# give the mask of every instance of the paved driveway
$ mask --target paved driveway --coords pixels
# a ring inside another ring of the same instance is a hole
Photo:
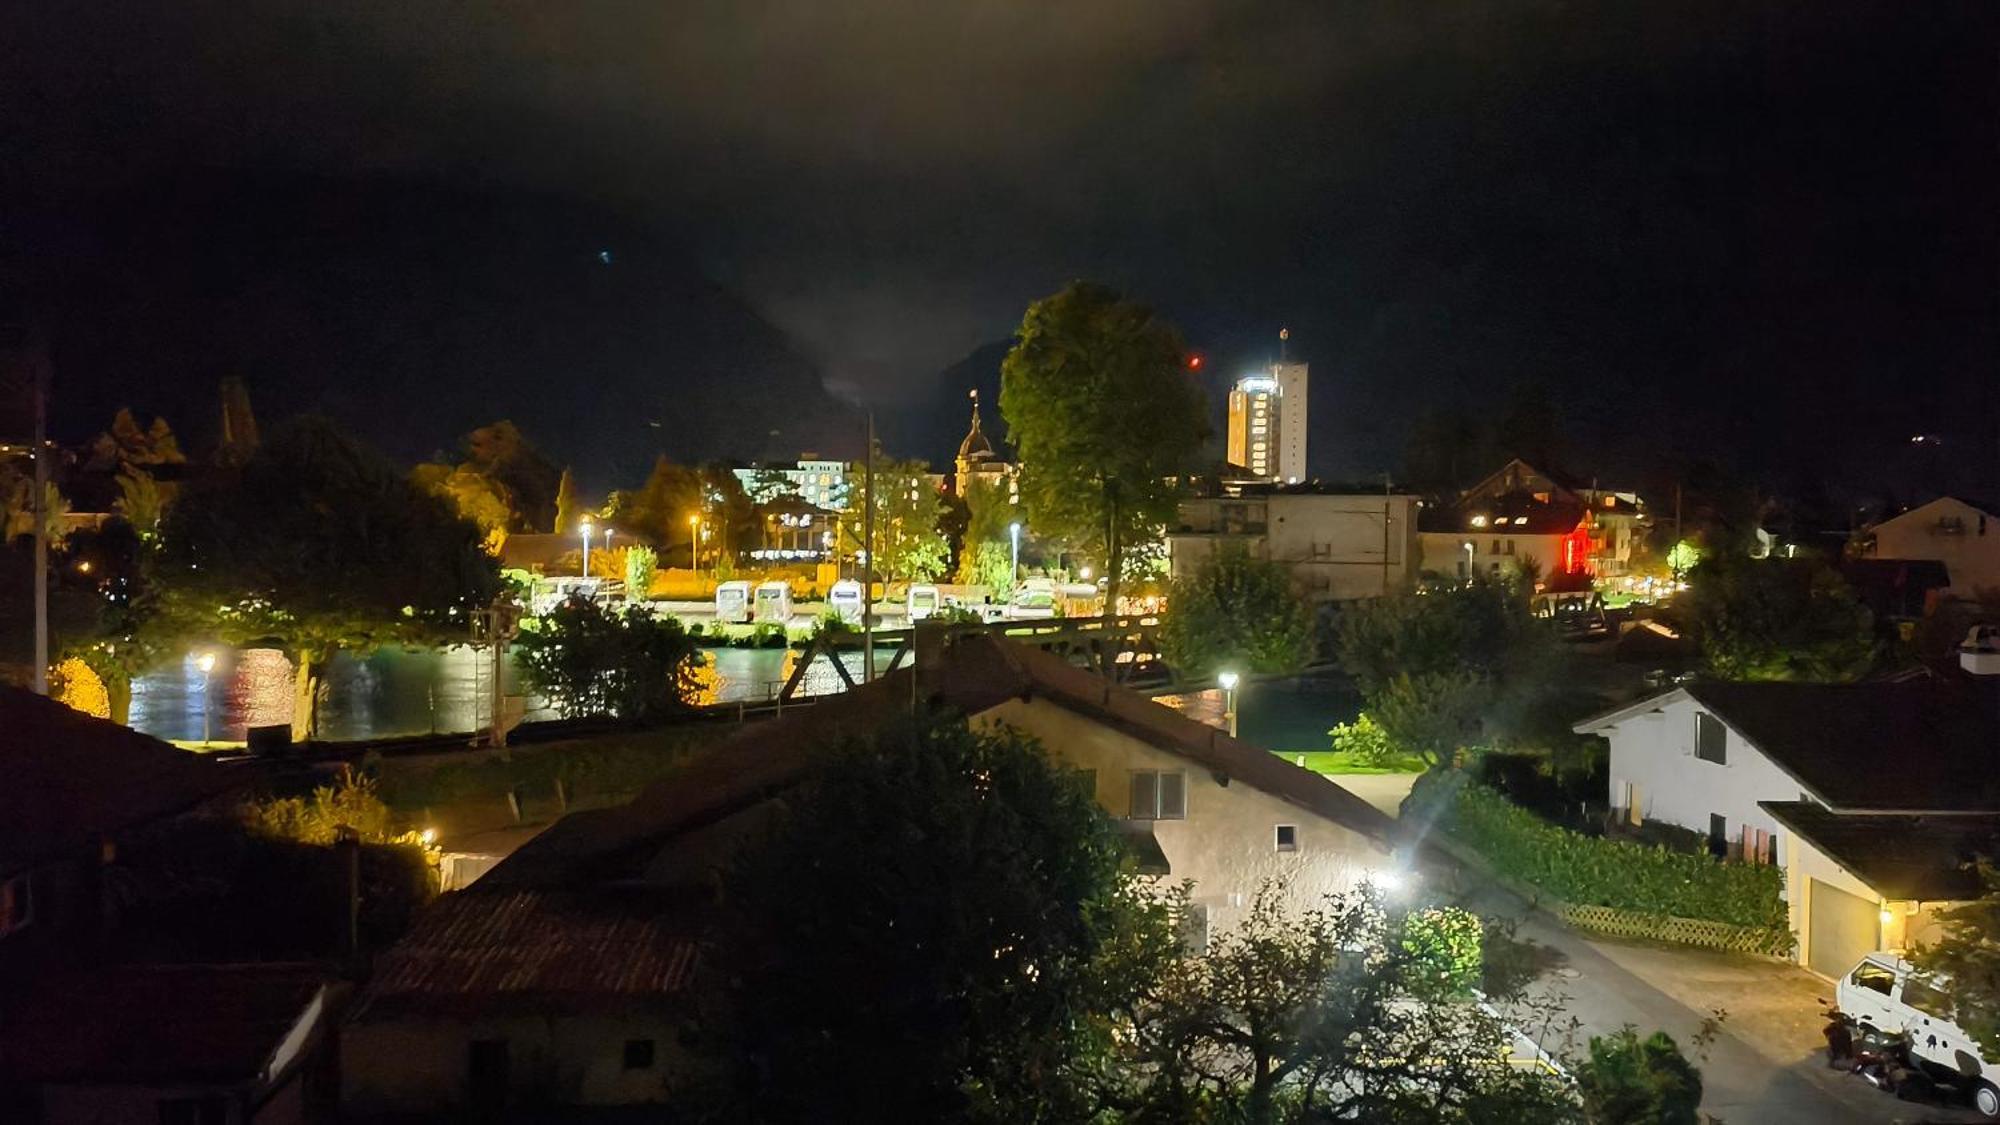
[[[1793,966],[1757,959],[1678,949],[1588,940],[1501,890],[1488,886],[1476,890],[1466,904],[1486,915],[1516,918],[1517,937],[1547,947],[1556,963],[1539,984],[1562,995],[1565,1018],[1577,1021],[1572,1045],[1579,1054],[1591,1035],[1607,1034],[1631,1023],[1644,1034],[1658,1028],[1673,1036],[1685,1049],[1716,1008],[1725,1011],[1719,1035],[1699,1062],[1705,1082],[1703,1110],[1727,1125],[1875,1125],[1981,1121],[1975,1112],[1899,1102],[1857,1078],[1826,1069],[1817,1000],[1831,997],[1832,986]],[[1562,1042],[1544,1044],[1558,1053],[1567,1053]]]

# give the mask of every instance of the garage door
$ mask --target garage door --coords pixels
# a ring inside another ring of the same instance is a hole
[[[1837,977],[1848,970],[1865,954],[1879,948],[1879,909],[1876,903],[1844,891],[1816,879],[1809,879],[1808,965],[1811,969],[1829,977]]]

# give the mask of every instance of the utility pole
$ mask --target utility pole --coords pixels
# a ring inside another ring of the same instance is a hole
[[[34,660],[32,688],[36,694],[47,696],[49,659],[47,494],[48,488],[48,456],[46,426],[48,387],[48,366],[45,353],[37,346],[28,351],[28,361],[32,367],[34,410],[33,441],[34,480],[31,508],[34,520],[33,533]]]
[[[875,552],[874,526],[875,506],[874,480],[876,439],[871,407],[867,413],[867,444],[864,465],[863,592],[863,683],[872,682],[874,672],[873,613],[873,587]]]
[[[1391,475],[1385,472],[1384,477],[1383,543],[1382,578],[1381,595],[1386,598],[1390,593],[1390,574],[1391,526],[1393,489]]]

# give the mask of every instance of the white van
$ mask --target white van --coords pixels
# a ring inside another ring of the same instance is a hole
[[[850,579],[844,579],[834,582],[828,592],[827,603],[841,620],[852,623],[859,623],[863,613],[863,604],[862,588],[860,582]]]
[[[734,580],[721,583],[716,587],[714,602],[715,617],[718,622],[741,623],[748,621],[751,607],[751,585],[748,581]]]
[[[908,588],[906,599],[907,614],[911,621],[921,621],[933,616],[938,612],[941,602],[939,589],[936,585],[912,583]]]
[[[1953,1011],[1947,980],[1916,972],[1915,967],[1895,953],[1880,951],[1868,954],[1837,983],[1836,1006],[1858,1025],[1860,1032],[1906,1033],[1912,1056],[1932,1068],[1973,1081],[1972,1104],[1986,1118],[2000,1117],[2000,1088],[1994,1084],[2000,1072],[1981,1057],[1977,1043],[1952,1021]]]
[[[782,580],[769,580],[759,584],[755,589],[754,599],[755,619],[759,622],[774,622],[782,625],[788,623],[793,614],[790,584]]]
[[[1010,605],[1010,616],[1015,619],[1048,619],[1056,616],[1056,585],[1052,579],[1041,577],[1032,577],[1021,581],[1014,593]]]

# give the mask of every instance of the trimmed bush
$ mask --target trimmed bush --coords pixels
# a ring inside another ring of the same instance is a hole
[[[1455,839],[1478,851],[1500,874],[1523,881],[1574,905],[1593,905],[1781,931],[1788,928],[1782,873],[1776,866],[1720,862],[1705,855],[1691,855],[1625,841],[1589,836],[1551,825],[1489,789],[1461,778],[1452,792],[1449,778],[1440,779],[1411,800],[1440,808],[1437,823]]]

